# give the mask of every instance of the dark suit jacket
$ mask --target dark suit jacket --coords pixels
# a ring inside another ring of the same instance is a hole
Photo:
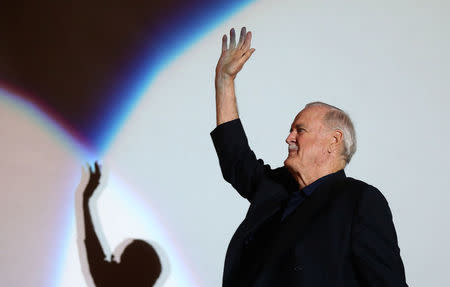
[[[361,181],[346,177],[344,171],[340,171],[321,184],[282,224],[278,231],[281,235],[269,251],[256,277],[252,278],[251,284],[245,283],[246,286],[334,286],[406,286],[404,270],[391,213],[385,198],[376,188]],[[285,167],[272,169],[261,160],[257,159],[249,147],[241,122],[237,119],[218,126],[211,134],[218,156],[223,176],[243,197],[249,200],[250,206],[246,216],[230,241],[226,255],[223,278],[223,286],[241,286],[247,281],[243,256],[252,243],[252,237],[267,221],[281,210],[289,197],[289,193],[299,188]]]

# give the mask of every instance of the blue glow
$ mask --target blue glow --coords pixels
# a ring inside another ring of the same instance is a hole
[[[158,74],[173,61],[197,42],[207,33],[213,29],[249,4],[255,0],[236,0],[217,4],[209,10],[197,11],[194,15],[190,15],[190,21],[188,25],[180,26],[179,22],[173,24],[167,28],[169,40],[162,46],[158,46],[159,53],[150,57],[147,52],[142,54],[142,62],[136,65],[136,72],[131,76],[132,80],[126,79],[127,84],[124,85],[119,93],[123,99],[119,106],[117,103],[110,112],[111,117],[105,120],[109,125],[102,128],[103,132],[101,138],[97,139],[99,153],[104,154],[127,118],[137,105],[144,93],[149,87]],[[218,53],[220,50],[220,36],[217,45]],[[178,31],[172,33],[169,31]]]
[[[61,142],[84,161],[92,162],[104,154],[117,133],[131,112],[136,106],[143,95],[160,71],[198,41],[208,32],[254,0],[243,0],[225,4],[221,2],[221,6],[212,7],[218,12],[200,11],[193,18],[189,26],[176,27],[179,32],[172,35],[166,46],[160,48],[161,53],[154,58],[148,58],[138,68],[131,83],[123,86],[121,95],[127,95],[125,100],[111,111],[111,117],[103,120],[108,124],[102,137],[98,140],[98,154],[88,150],[38,108],[30,103],[0,88],[0,100],[25,112],[30,117],[38,122],[40,126],[44,127],[49,130],[51,135]],[[61,286],[62,277],[70,250],[69,246],[75,235],[75,225],[74,194],[69,192],[61,208],[65,214],[62,218],[59,231],[60,237],[56,239],[56,246],[50,257],[54,258],[51,274],[49,274],[47,286]],[[181,272],[175,275],[177,282],[184,282],[184,286],[197,286],[193,274],[189,274],[189,268],[184,268],[179,249],[173,243],[174,239],[166,238],[173,248],[169,253],[176,254],[178,259],[174,264],[174,270]],[[155,222],[157,217],[128,193],[122,192],[123,202],[129,202],[128,205],[137,207],[140,214],[148,220]],[[163,237],[167,237],[165,228],[156,224],[158,231]],[[221,47],[218,40],[218,52]],[[77,182],[74,176],[71,182]],[[174,27],[168,27],[173,28],[178,24],[174,23]]]

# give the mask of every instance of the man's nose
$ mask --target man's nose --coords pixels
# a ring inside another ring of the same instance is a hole
[[[294,132],[291,132],[286,139],[286,143],[289,144],[295,143],[295,137]]]

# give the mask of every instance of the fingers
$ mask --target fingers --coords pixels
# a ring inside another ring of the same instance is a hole
[[[232,49],[236,47],[236,37],[234,28],[233,27],[230,31],[230,49]]]
[[[98,181],[101,175],[100,168],[101,170],[101,167],[98,162],[97,160],[96,162],[95,160],[93,168],[89,163],[86,163],[86,166],[89,172],[89,180],[92,181]]]
[[[94,164],[95,166],[95,174],[100,174],[100,166],[96,160]]]
[[[227,34],[223,35],[222,40],[222,52],[225,52],[227,49],[227,35],[225,35]]]
[[[240,34],[239,41],[236,48],[236,33],[233,27],[230,31],[230,40],[228,44],[227,35],[223,35],[222,40],[222,53],[216,67],[216,75],[221,73],[232,76],[234,78],[241,69],[247,60],[248,60],[255,50],[251,46],[252,32],[247,32],[246,27],[242,27]]]
[[[238,48],[241,48],[243,43],[245,39],[246,33],[246,27],[242,27],[240,34],[239,42],[238,44]]]
[[[242,27],[240,34],[239,41],[236,47],[236,35],[235,30],[233,27],[230,31],[230,42],[228,47],[227,34],[223,35],[222,40],[222,52],[224,52],[228,50],[229,49],[233,49],[235,48],[240,49],[245,51],[249,49],[251,45],[251,40],[252,36],[251,32],[247,32],[246,27]]]
[[[245,51],[249,49],[251,45],[252,34],[251,32],[247,32],[245,36],[245,39],[243,44],[241,48],[241,49]]]
[[[250,57],[254,52],[255,50],[256,49],[252,48],[248,50],[247,50],[240,59],[239,61],[240,65],[244,65],[245,63]]]

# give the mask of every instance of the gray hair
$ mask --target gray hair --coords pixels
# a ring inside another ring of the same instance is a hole
[[[332,129],[339,130],[343,133],[343,138],[344,144],[342,154],[347,164],[349,163],[353,155],[356,151],[356,136],[354,127],[352,122],[349,116],[342,110],[334,106],[321,102],[311,102],[306,105],[305,108],[316,106],[324,107],[329,109],[326,113],[324,117],[324,121],[327,126]]]

